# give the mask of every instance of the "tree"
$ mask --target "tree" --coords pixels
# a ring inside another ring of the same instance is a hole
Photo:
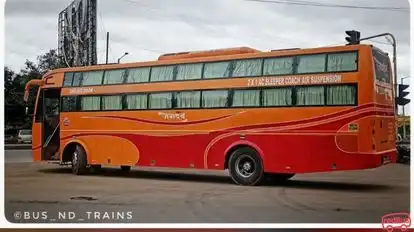
[[[56,50],[53,49],[48,52],[37,57],[36,63],[27,59],[24,64],[24,68],[17,73],[5,66],[5,106],[6,104],[5,121],[6,124],[21,124],[23,121],[30,122],[30,118],[24,115],[24,111],[25,105],[23,101],[23,97],[26,83],[33,79],[41,79],[44,74],[51,70],[59,68],[65,67],[64,63],[60,59],[57,54]],[[37,89],[33,87],[30,92],[29,98],[26,107],[33,108],[35,101]]]

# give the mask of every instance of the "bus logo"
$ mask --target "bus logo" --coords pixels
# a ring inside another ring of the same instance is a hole
[[[70,122],[68,118],[66,116],[63,120],[63,122],[64,126],[68,126]]]
[[[408,227],[412,226],[411,225],[411,221],[410,216],[408,213],[391,213],[393,214],[388,214],[383,216],[382,219],[382,223],[383,229],[387,230],[389,232],[393,231],[394,229],[398,229],[402,231],[406,231]]]
[[[184,121],[187,121],[186,114],[184,113],[166,113],[160,112],[158,113],[161,118],[165,120]]]

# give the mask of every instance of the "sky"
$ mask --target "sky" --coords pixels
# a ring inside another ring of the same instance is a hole
[[[361,32],[361,38],[386,32],[394,34],[397,40],[397,67],[399,79],[410,75],[409,11],[401,11],[343,8],[333,8],[269,3],[269,1],[285,2],[285,0],[248,1],[240,0],[98,0],[98,17],[97,50],[99,63],[105,63],[106,31],[110,32],[109,62],[114,62],[126,52],[130,53],[121,62],[129,62],[154,60],[164,53],[246,46],[262,50],[293,48],[305,48],[345,44],[345,30],[357,30]],[[58,15],[72,0],[7,0],[5,11],[5,26],[6,34],[5,64],[17,72],[22,68],[26,59],[35,60],[37,56],[57,47],[58,41],[57,29]],[[289,1],[304,3],[308,2],[370,7],[398,7],[409,8],[409,2],[404,0],[308,0],[306,1]],[[392,54],[392,47],[385,38],[377,38],[368,42]],[[406,84],[410,81],[405,79]]]

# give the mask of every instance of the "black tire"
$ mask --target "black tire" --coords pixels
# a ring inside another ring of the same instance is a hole
[[[86,153],[81,145],[77,145],[72,155],[72,173],[78,175],[82,175],[87,173],[87,160]]]
[[[265,176],[266,181],[270,182],[271,183],[282,183],[287,181],[296,175],[292,173],[266,173]]]
[[[131,166],[121,166],[122,173],[123,172],[129,172],[131,170]]]
[[[244,147],[236,150],[230,156],[228,168],[232,179],[235,183],[239,185],[250,186],[258,185],[262,182],[264,175],[264,170],[263,163],[260,156],[254,149],[248,147]]]

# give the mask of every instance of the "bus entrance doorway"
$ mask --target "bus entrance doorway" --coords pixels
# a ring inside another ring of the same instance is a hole
[[[42,160],[48,161],[55,160],[59,160],[60,130],[59,132],[60,122],[60,89],[43,89],[43,106],[42,135]]]

